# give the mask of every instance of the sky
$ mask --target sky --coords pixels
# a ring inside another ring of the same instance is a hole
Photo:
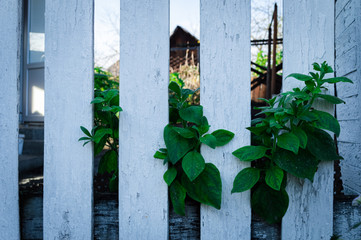
[[[119,17],[120,7],[119,2],[122,0],[95,0],[95,12],[94,35],[95,47],[94,51],[95,55],[95,65],[107,68],[119,59]],[[199,39],[200,35],[200,0],[170,0],[170,35],[178,24]],[[282,12],[282,0],[252,0],[252,27],[251,29],[253,38],[263,38],[267,36],[265,29],[268,25],[273,11],[273,6],[274,2],[278,2],[278,11],[280,16]],[[252,56],[260,49],[256,48],[252,48]]]

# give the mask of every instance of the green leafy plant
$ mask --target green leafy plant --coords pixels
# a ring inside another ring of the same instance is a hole
[[[107,173],[111,175],[109,183],[110,191],[114,192],[117,191],[118,177],[118,160],[119,138],[119,113],[122,109],[119,105],[119,82],[112,80],[111,74],[102,70],[99,68],[95,68],[94,81],[94,98],[91,103],[94,105],[94,126],[91,131],[82,126],[80,128],[86,136],[80,138],[79,141],[84,141],[83,146],[90,142],[94,142],[94,157],[101,153],[104,148],[106,149],[105,154],[101,157],[98,169],[98,174],[103,174]]]
[[[269,106],[257,108],[263,110],[258,114],[265,116],[253,120],[247,129],[252,132],[252,146],[246,146],[234,151],[233,155],[243,161],[252,162],[252,167],[241,170],[235,178],[233,186],[232,193],[241,192],[252,189],[251,203],[253,211],[269,223],[279,222],[288,209],[289,199],[286,190],[286,172],[296,177],[313,181],[314,176],[321,161],[332,161],[342,159],[337,153],[333,138],[325,130],[331,131],[339,137],[340,131],[339,122],[329,113],[314,109],[313,104],[316,99],[334,104],[346,103],[335,96],[324,94],[322,90],[326,90],[325,83],[353,82],[345,77],[324,78],[326,74],[333,73],[333,69],[325,62],[320,65],[314,62],[313,69],[317,72],[311,72],[307,75],[295,73],[288,76],[296,79],[305,83],[305,88],[297,88],[279,95],[269,100],[263,99]]]
[[[210,163],[206,163],[200,151],[201,143],[205,144],[214,149],[219,146],[223,146],[233,139],[234,135],[231,131],[220,129],[208,134],[210,126],[206,118],[203,114],[203,106],[198,106],[190,105],[189,100],[196,91],[183,88],[183,81],[176,75],[171,80],[169,86],[169,103],[170,123],[164,129],[164,141],[167,148],[162,148],[154,154],[154,158],[162,159],[164,164],[168,164],[168,169],[164,174],[163,178],[169,187],[170,198],[175,212],[180,215],[185,215],[185,201],[186,195],[198,202],[212,206],[217,209],[221,209],[221,204],[222,184],[219,171],[216,166]]]

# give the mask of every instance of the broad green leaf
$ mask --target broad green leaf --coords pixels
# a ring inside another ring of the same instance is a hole
[[[171,167],[164,173],[163,178],[165,182],[166,182],[168,186],[170,186],[176,177],[177,176],[177,172],[176,168],[172,167]]]
[[[331,95],[323,94],[317,94],[316,96],[319,98],[325,99],[327,101],[333,104],[337,104],[346,103],[343,100],[337,97]]]
[[[156,151],[156,152],[153,157],[159,159],[164,159],[168,156],[167,155],[166,153],[159,152],[161,151]]]
[[[103,106],[101,110],[105,112],[113,111],[111,110],[113,109],[109,106],[104,106],[104,108]]]
[[[112,129],[108,128],[100,128],[102,129],[97,129],[94,136],[93,135],[93,139],[95,143],[99,143],[99,142],[104,136],[109,134],[110,136],[113,132]]]
[[[303,129],[306,133],[308,138],[307,149],[309,151],[318,159],[322,161],[332,161],[342,159],[342,157],[337,154],[336,151],[336,147],[333,138],[326,132],[320,129],[314,127],[308,126],[303,127]]]
[[[313,69],[317,71],[321,71],[321,68],[319,64],[315,62],[311,65],[313,65]]]
[[[291,77],[301,81],[309,81],[313,79],[311,76],[306,75],[297,73],[294,73],[289,75],[285,78],[287,78]]]
[[[92,137],[90,133],[85,127],[82,126],[80,127],[83,133],[89,137]]]
[[[184,171],[188,177],[192,182],[201,174],[205,167],[205,161],[202,155],[196,151],[192,151],[187,154],[184,157],[182,161],[182,167]]]
[[[317,115],[314,112],[306,111],[304,112],[298,116],[299,119],[308,122],[316,121],[318,119]]]
[[[198,130],[200,134],[201,135],[202,135],[208,132],[210,127],[210,126],[206,117],[204,115],[201,119],[201,124],[202,125],[198,126]]]
[[[111,110],[110,111],[115,113],[123,111],[123,109],[119,106],[111,106]]]
[[[215,207],[215,208],[220,210],[221,206],[222,184],[219,171],[212,163],[207,163],[203,172],[192,182],[188,178],[185,174],[182,177],[182,184],[185,188],[189,196],[193,199],[201,203]]]
[[[91,104],[95,104],[104,102],[105,100],[105,99],[101,97],[98,97],[94,98],[91,102]]]
[[[274,161],[279,167],[297,177],[302,178],[308,178],[312,182],[315,172],[317,171],[317,167],[319,162],[315,157],[306,150],[300,149],[297,155],[292,152],[287,150],[281,149],[277,149],[274,155]]]
[[[223,146],[230,142],[233,138],[234,137],[234,133],[231,132],[223,129],[220,129],[213,132],[212,133],[213,137],[214,135],[216,139],[216,146]]]
[[[354,83],[351,80],[346,77],[334,77],[336,78],[323,79],[322,82],[333,83],[343,82]]]
[[[171,90],[176,93],[179,98],[181,97],[181,89],[179,85],[175,82],[171,81],[173,82],[170,82],[168,88]]]
[[[284,149],[289,150],[297,154],[300,144],[300,142],[297,136],[291,133],[284,133],[277,137],[277,146]]]
[[[185,215],[185,205],[186,191],[184,187],[176,180],[170,185],[169,190],[169,192],[173,208],[176,213],[183,216]]]
[[[196,133],[191,128],[187,128],[173,127],[173,131],[174,130],[183,137],[186,138],[192,138],[196,137]]]
[[[335,133],[337,137],[339,136],[340,132],[340,127],[339,123],[336,118],[335,118],[330,114],[326,112],[314,110],[312,112],[317,115],[318,119],[318,120],[314,122],[314,126],[322,129],[329,130]]]
[[[293,126],[292,129],[292,133],[298,137],[300,145],[301,148],[305,149],[307,144],[307,136],[306,134],[301,128]]]
[[[240,159],[242,161],[251,161],[256,160],[261,158],[266,155],[267,148],[262,146],[246,146],[241,148],[240,148],[233,152],[232,154],[236,157]]]
[[[288,208],[289,202],[289,198],[287,193],[283,188],[279,191],[274,190],[265,184],[260,184],[254,189],[251,199],[251,206],[253,211],[267,222],[270,224],[276,223],[281,221]]]
[[[258,181],[260,177],[260,170],[256,168],[248,167],[249,168],[245,168],[238,173],[233,183],[233,188],[231,192],[231,193],[242,192],[251,189]]]
[[[214,149],[215,149],[217,145],[217,141],[216,137],[210,134],[208,134],[204,135],[204,136],[200,138],[200,141],[205,144]]]
[[[94,156],[98,155],[103,149],[106,143],[107,138],[105,135],[98,143],[94,143]]]
[[[263,125],[261,126],[249,127],[245,128],[251,132],[256,135],[260,135],[265,131],[269,128],[268,127]]]
[[[265,180],[266,184],[272,188],[273,189],[278,191],[280,190],[283,178],[284,175],[283,170],[276,166],[273,166],[266,170]]]
[[[179,113],[181,118],[186,121],[190,122],[195,123],[198,125],[202,124],[201,123],[201,120],[203,116],[203,107],[201,106],[191,106],[180,110]]]
[[[164,139],[168,152],[169,161],[173,164],[177,163],[184,155],[194,147],[194,143],[195,143],[193,139],[187,139],[183,137],[175,131],[173,130],[172,126],[168,125],[164,128]]]

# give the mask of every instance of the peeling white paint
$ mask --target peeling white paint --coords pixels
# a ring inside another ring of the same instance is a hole
[[[215,150],[203,145],[201,151],[207,162],[211,162],[219,168],[222,180],[222,200],[221,211],[205,205],[201,205],[201,239],[251,239],[251,224],[250,191],[230,195],[234,178],[242,168],[248,167],[250,163],[243,163],[233,156],[232,152],[241,147],[250,144],[250,135],[246,127],[250,126],[250,58],[250,28],[251,0],[241,1],[236,0],[224,1],[215,1],[201,0],[201,62],[201,103],[204,107],[204,113],[211,126],[210,132],[221,128],[229,130],[235,133],[235,137],[230,143],[223,147],[217,147]]]
[[[332,66],[334,65],[334,0],[296,0],[292,1],[284,1],[284,63],[283,77],[293,73],[307,73],[312,70],[311,63],[326,61]],[[287,191],[290,198],[289,208],[282,222],[282,239],[289,240],[312,240],[329,239],[333,232],[333,162],[322,162],[319,166],[318,171],[315,176],[313,184],[307,180],[299,180],[289,175]],[[283,81],[283,91],[289,90],[295,87],[301,86],[305,83],[289,78]],[[324,105],[318,104],[317,108],[327,111],[333,114],[333,107],[329,105]],[[328,94],[333,94],[333,86],[330,86]]]
[[[10,240],[20,239],[19,220],[18,168],[18,126],[19,118],[18,107],[19,101],[20,65],[21,17],[22,1],[13,1],[1,0],[0,3],[0,33],[0,86],[0,171],[0,238]]]
[[[80,129],[81,125],[91,130],[93,123],[93,111],[90,103],[93,97],[93,0],[82,0],[75,3],[71,0],[63,1],[47,1],[45,13],[45,30],[46,34],[45,45],[46,54],[45,65],[45,121],[44,182],[44,239],[92,239],[93,173],[93,155],[91,143],[83,147],[78,139],[84,135]]]
[[[166,169],[161,160],[153,158],[155,151],[164,146],[163,131],[168,122],[168,93],[169,71],[169,1],[158,0],[154,1],[139,1],[125,0],[120,2],[120,106],[124,109],[120,114],[119,143],[119,239],[168,239],[168,195],[167,186],[163,179],[163,175]]]

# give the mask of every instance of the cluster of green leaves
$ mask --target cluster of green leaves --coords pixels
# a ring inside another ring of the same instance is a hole
[[[279,95],[269,100],[263,99],[269,106],[257,108],[262,110],[259,114],[265,116],[252,120],[252,126],[247,128],[252,134],[252,146],[246,146],[234,151],[233,155],[242,161],[253,162],[252,167],[246,168],[239,172],[234,181],[232,193],[241,192],[252,189],[251,203],[253,211],[269,223],[279,222],[287,211],[289,200],[286,190],[286,172],[296,177],[313,181],[314,176],[321,161],[332,161],[342,159],[337,153],[333,138],[325,130],[332,131],[337,137],[340,133],[340,123],[329,113],[317,110],[311,107],[316,99],[334,104],[345,103],[341,99],[331,95],[323,94],[323,90],[327,90],[324,84],[329,83],[347,82],[352,83],[352,81],[345,77],[325,78],[326,74],[333,73],[333,69],[325,62],[321,64],[314,63],[313,68],[316,72],[311,72],[307,75],[299,74],[291,74],[286,78],[291,77],[304,82],[305,88],[297,88]]]
[[[154,157],[163,160],[163,164],[168,164],[168,169],[164,174],[163,178],[169,187],[170,198],[175,212],[180,215],[185,215],[185,201],[186,195],[198,202],[212,206],[217,209],[221,209],[221,204],[222,184],[219,171],[216,166],[210,163],[206,163],[200,152],[200,146],[203,143],[214,149],[219,146],[223,146],[233,139],[234,135],[231,131],[220,129],[208,134],[210,126],[206,118],[203,114],[203,106],[189,105],[189,98],[196,92],[189,89],[184,89],[182,82],[177,76],[176,79],[171,80],[169,86],[169,103],[170,123],[164,129],[164,139],[166,148],[162,148],[155,153]]]
[[[91,102],[94,106],[94,126],[91,131],[82,126],[80,128],[86,136],[80,138],[79,141],[84,141],[83,146],[90,142],[94,142],[94,157],[101,153],[105,146],[107,146],[105,154],[101,158],[98,169],[98,174],[103,174],[107,173],[111,175],[109,186],[111,192],[117,191],[118,177],[118,160],[119,138],[119,113],[122,109],[119,105],[119,82],[112,80],[111,74],[102,70],[99,68],[95,68],[94,81],[94,98]]]
[[[268,55],[261,50],[257,53],[257,57],[255,63],[261,66],[267,67]],[[280,65],[278,64],[282,63],[283,55],[283,51],[281,50],[276,52],[276,65]],[[260,72],[264,72],[264,70],[256,66],[255,68]],[[252,72],[253,75],[256,76],[257,76],[257,74]]]

